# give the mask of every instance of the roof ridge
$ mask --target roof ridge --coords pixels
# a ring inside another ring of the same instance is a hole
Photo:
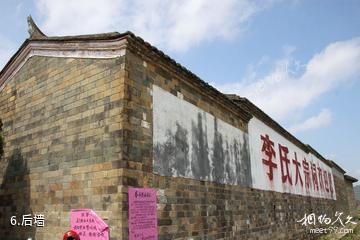
[[[291,133],[284,127],[271,117],[265,112],[248,99],[245,97],[241,97],[235,94],[226,94],[227,97],[238,104],[248,105],[247,111],[248,111],[252,114],[259,117],[260,118],[267,118],[262,120],[266,125],[267,119],[270,123],[269,127],[277,129],[278,127],[277,131],[291,142],[295,141],[298,143],[294,145],[296,145],[301,148],[307,153],[311,152],[312,153],[319,158],[324,162],[329,165],[326,158],[321,155],[318,151],[314,149],[311,145],[304,143]],[[256,112],[248,108],[253,107],[258,113],[259,114],[253,113]]]

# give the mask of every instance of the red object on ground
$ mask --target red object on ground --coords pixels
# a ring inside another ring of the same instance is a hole
[[[67,231],[64,235],[63,240],[80,240],[80,237],[79,236],[75,231],[71,230],[69,231]]]

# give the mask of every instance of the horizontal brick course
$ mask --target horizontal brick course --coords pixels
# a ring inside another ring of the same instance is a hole
[[[235,111],[235,106],[225,106],[226,99],[216,95],[216,91],[204,90],[196,79],[187,79],[184,74],[173,71],[173,66],[166,67],[161,59],[157,61],[130,45],[125,56],[111,59],[95,59],[63,58],[32,56],[0,93],[0,117],[4,122],[5,154],[0,163],[0,235],[13,234],[13,239],[24,239],[29,236],[34,236],[38,239],[61,239],[62,235],[69,227],[69,210],[76,208],[92,208],[109,224],[111,239],[128,239],[128,186],[157,188],[158,239],[312,239],[316,235],[309,235],[306,227],[296,223],[307,213],[334,215],[335,210],[347,213],[352,210],[349,204],[349,187],[342,178],[335,177],[336,201],[261,190],[235,185],[227,185],[178,177],[166,177],[155,174],[153,170],[153,103],[152,90],[155,85],[211,114],[217,118],[246,133],[248,129],[244,113]],[[20,216],[28,213],[46,215],[46,228],[31,228],[11,227],[8,222],[12,215]]]

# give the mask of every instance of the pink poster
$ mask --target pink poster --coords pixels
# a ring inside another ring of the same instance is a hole
[[[72,209],[70,215],[71,229],[77,232],[82,240],[109,240],[109,230],[108,226],[93,210],[89,209]]]
[[[156,190],[151,188],[131,188],[131,186],[128,190],[129,206],[129,240],[157,240],[157,215],[156,194]]]

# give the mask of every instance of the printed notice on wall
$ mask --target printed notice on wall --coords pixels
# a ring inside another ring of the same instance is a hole
[[[157,240],[157,218],[156,195],[156,190],[151,188],[128,188],[129,208],[129,240]]]
[[[93,210],[89,209],[72,209],[70,215],[71,230],[76,231],[79,235],[81,240],[109,240],[109,230],[108,226]]]

